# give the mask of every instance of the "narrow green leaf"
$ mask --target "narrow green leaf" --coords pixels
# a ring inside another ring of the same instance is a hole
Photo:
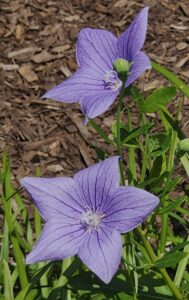
[[[184,226],[188,226],[189,225],[189,221],[186,219],[178,215],[178,213],[169,212],[169,215],[180,222],[180,224],[182,224]]]
[[[37,283],[38,283],[42,276],[52,267],[52,263],[51,262],[47,264],[40,269],[37,270],[37,274],[34,275],[30,281],[31,285],[33,286]]]
[[[162,120],[164,124],[166,120],[168,126],[170,126],[173,130],[177,132],[178,138],[181,140],[187,137],[185,135],[184,133],[179,126],[179,125],[178,121],[173,118],[173,117],[165,107],[163,107],[162,110],[163,112],[161,114]]]
[[[97,155],[97,159],[101,160],[105,160],[103,159],[107,158],[107,153],[105,151],[98,147],[95,147],[96,155]]]
[[[65,277],[70,278],[71,278],[71,277],[81,265],[82,264],[80,259],[78,259],[77,256],[74,260],[68,267],[65,271],[64,274]]]
[[[156,71],[162,75],[177,87],[183,94],[189,98],[189,86],[187,85],[179,78],[173,73],[164,67],[153,61],[151,61],[152,68]]]
[[[178,200],[173,201],[167,205],[163,208],[158,211],[158,215],[159,213],[160,215],[166,213],[168,213],[177,207],[182,203],[184,202],[184,198],[183,197],[181,198],[176,199]]]
[[[156,261],[153,267],[160,268],[174,267],[177,264],[188,254],[183,252],[177,251],[175,252],[171,252],[167,254],[166,254],[161,258]]]
[[[158,156],[158,158],[157,156],[155,160],[154,160],[152,169],[150,171],[150,176],[148,177],[153,178],[157,178],[161,175],[162,171],[163,161],[163,156]]]
[[[89,123],[96,131],[104,140],[105,141],[109,144],[113,144],[115,143],[111,140],[109,138],[101,128],[101,127],[96,124],[94,120],[90,119],[88,119]]]
[[[136,128],[130,132],[129,132],[125,138],[123,138],[123,143],[126,143],[142,135],[147,133],[152,127],[153,129],[154,123],[151,122],[151,123],[146,124],[140,127]]]
[[[14,300],[13,292],[13,288],[11,275],[8,264],[4,259],[3,263],[4,277],[4,293],[5,299],[10,300]]]
[[[111,131],[115,139],[116,137],[117,139],[117,122],[118,121],[114,120],[111,125]],[[120,129],[122,129],[126,130],[126,127],[124,123],[120,121]]]
[[[162,109],[162,106],[166,106],[168,102],[174,98],[175,98],[176,94],[176,88],[173,86],[169,87],[163,87],[156,90],[150,95],[149,95],[143,103],[143,112],[146,113],[152,113],[157,111],[158,110]]]

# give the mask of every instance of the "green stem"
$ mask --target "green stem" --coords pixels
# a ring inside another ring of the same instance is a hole
[[[141,113],[142,121],[143,125],[147,124],[148,121],[144,113],[141,112],[141,108],[140,108],[143,103],[144,100],[142,96],[136,86],[132,86],[130,90],[131,95],[133,98],[140,113]],[[148,164],[148,154],[149,136],[148,132],[145,136],[145,144],[144,153],[142,161],[142,166],[140,180],[141,184],[144,180],[146,175],[146,172]],[[150,160],[149,163],[150,165]]]
[[[131,147],[129,147],[128,150],[128,154],[129,168],[131,175],[130,177],[129,175],[128,181],[130,185],[134,185],[134,181],[138,180],[137,179],[136,165],[135,156],[135,150]],[[129,112],[127,113],[128,119],[128,127],[130,132],[131,132],[133,128],[132,129],[131,114],[129,109],[127,111]]]
[[[139,227],[135,229],[137,233],[140,237],[142,241],[149,256],[152,263],[155,263],[157,259],[157,257],[154,252],[146,236],[140,226]],[[183,299],[181,294],[179,290],[175,285],[169,276],[165,269],[161,268],[159,270],[164,280],[167,284],[172,292],[176,300],[181,300]]]
[[[44,299],[47,299],[49,295],[49,288],[47,287],[48,285],[48,280],[47,273],[46,271],[40,279],[40,285],[45,287],[42,289],[41,290],[42,295]],[[37,210],[38,209],[35,209],[34,216],[35,225],[36,237],[38,239],[41,233],[41,218]],[[39,269],[45,266],[47,264],[44,262],[39,262],[38,265]]]
[[[125,185],[124,171],[122,159],[122,154],[121,137],[120,129],[121,121],[121,107],[123,98],[125,94],[125,83],[123,82],[120,95],[119,101],[116,114],[117,128],[117,140],[116,138],[117,149],[118,155],[119,155],[121,159],[119,161],[120,175],[121,181],[121,185]]]
[[[116,114],[117,122],[117,151],[120,156],[121,156],[121,140],[120,127],[121,113],[121,109],[122,99],[121,97],[118,105]]]
[[[140,183],[142,183],[145,179],[147,167],[148,159],[148,149],[149,137],[147,134],[145,140],[144,154],[142,160],[142,166],[140,179]]]
[[[165,253],[165,249],[167,240],[167,233],[168,227],[167,229],[168,223],[168,214],[166,213],[164,213],[161,218],[162,225],[161,228],[160,243],[159,248],[161,253]]]
[[[189,257],[189,244],[187,244],[184,248],[183,252],[188,254],[179,262],[179,263],[176,273],[174,280],[175,285],[179,288],[185,271],[188,263]],[[189,240],[189,235],[187,240],[188,242]]]

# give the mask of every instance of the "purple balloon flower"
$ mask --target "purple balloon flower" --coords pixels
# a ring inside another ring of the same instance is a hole
[[[72,77],[49,91],[42,97],[47,98],[51,98],[59,101],[71,103],[76,102],[80,102],[83,113],[90,118],[94,118],[107,110],[116,98],[120,92],[122,82],[114,68],[114,63],[120,58],[125,60],[130,67],[127,79],[125,85],[127,87],[131,84],[146,70],[151,68],[150,59],[140,50],[143,46],[146,36],[148,12],[148,8],[146,7],[139,13],[126,31],[117,38],[110,32],[105,30],[87,28],[80,31],[78,38],[76,55],[79,69]]]
[[[130,231],[144,221],[144,220],[158,204],[159,200],[157,197],[143,190],[133,187],[120,187],[119,184],[120,179],[118,163],[119,156],[116,156],[105,160],[90,167],[80,171],[72,178],[65,177],[53,178],[33,178],[25,177],[20,183],[27,189],[31,196],[41,215],[46,222],[38,242],[26,259],[28,264],[46,260],[61,260],[77,254],[84,263],[99,277],[106,283],[109,283],[119,266],[122,252],[122,243],[121,234]]]

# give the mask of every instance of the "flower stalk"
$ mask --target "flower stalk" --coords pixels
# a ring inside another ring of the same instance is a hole
[[[124,97],[125,91],[125,82],[123,82],[120,94],[119,101],[117,108],[116,116],[117,126],[117,140],[116,138],[117,149],[118,155],[119,155],[121,159],[119,160],[120,176],[121,180],[121,185],[125,185],[124,171],[122,159],[122,155],[121,134],[120,128],[121,122],[121,110],[122,102]]]

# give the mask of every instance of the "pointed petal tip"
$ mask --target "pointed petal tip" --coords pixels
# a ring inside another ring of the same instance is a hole
[[[147,6],[142,9],[143,11],[147,11],[148,13],[149,9],[149,6]]]
[[[53,90],[56,90],[56,85],[55,87],[51,89],[46,92],[44,92],[46,93],[42,95],[41,98],[42,99],[55,99],[56,101],[55,91]]]
[[[28,185],[32,184],[33,179],[34,180],[37,180],[39,178],[37,177],[31,177],[27,176],[23,178],[20,180],[21,187],[22,186],[26,188]]]
[[[25,261],[26,265],[29,265],[40,262],[45,261],[43,258],[43,260],[39,258],[40,257],[33,254],[33,250],[28,254],[26,256]]]
[[[25,186],[28,182],[29,177],[25,177],[21,179],[20,180],[20,185],[24,187],[25,187]]]
[[[41,99],[47,98],[51,98],[48,96],[49,92],[47,92],[41,96]]]
[[[154,208],[156,208],[159,204],[160,203],[160,199],[156,196],[154,196]]]
[[[113,278],[114,275],[109,278],[105,278],[100,276],[99,274],[98,276],[102,282],[106,284],[107,285],[110,283]]]
[[[143,14],[141,15],[148,17],[149,7],[147,6],[143,8],[139,13],[139,15]]]
[[[31,264],[36,262],[32,259],[31,254],[30,252],[26,257],[25,261],[26,265],[30,265]]]

